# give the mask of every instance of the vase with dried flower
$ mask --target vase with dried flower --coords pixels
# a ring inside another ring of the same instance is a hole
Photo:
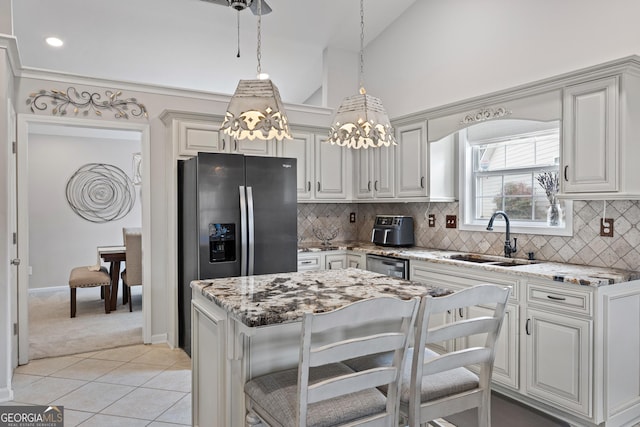
[[[563,210],[558,200],[557,195],[559,189],[559,185],[557,172],[544,172],[539,174],[536,178],[539,184],[544,190],[550,205],[547,209],[547,225],[553,227],[558,227],[563,225]]]

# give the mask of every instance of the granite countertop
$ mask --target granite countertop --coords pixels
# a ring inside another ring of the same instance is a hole
[[[461,252],[415,247],[402,248],[377,246],[368,242],[336,242],[330,246],[323,246],[319,243],[309,243],[299,245],[298,252],[314,252],[332,250],[347,250],[411,260],[427,261],[437,263],[453,265],[471,269],[479,269],[528,277],[537,277],[558,282],[563,282],[596,287],[640,279],[640,272],[610,268],[552,262],[539,260],[529,264],[527,260],[513,259],[520,265],[507,267],[491,264],[474,263],[452,259],[449,257],[465,253]],[[494,256],[495,261],[512,260],[504,257]]]
[[[441,296],[452,292],[443,288],[437,288],[359,269],[350,268],[342,270],[328,270],[284,273],[191,281],[191,287],[206,298],[225,310],[248,327],[254,327],[299,321],[305,313],[330,311],[359,300],[384,296],[393,296],[403,299],[426,295]]]

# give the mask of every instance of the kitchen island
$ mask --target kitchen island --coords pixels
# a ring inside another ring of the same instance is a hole
[[[403,299],[425,295],[439,296],[449,294],[449,290],[425,285],[357,269],[297,272],[196,281],[192,281],[192,321],[193,425],[228,427],[241,427],[245,425],[244,385],[247,380],[266,373],[297,366],[299,354],[301,320],[304,313],[330,311],[359,300],[391,295]]]

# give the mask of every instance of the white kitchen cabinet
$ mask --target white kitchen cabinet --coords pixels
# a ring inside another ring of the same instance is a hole
[[[324,135],[315,135],[315,191],[314,195],[315,199],[334,200],[345,200],[348,196],[348,188],[350,180],[347,174],[352,171],[347,164],[348,155],[346,148],[331,144],[326,142],[328,136]]]
[[[238,140],[220,131],[220,135],[219,137],[227,151],[228,152],[236,154],[242,154],[256,156],[275,156],[276,148],[275,150],[276,145],[275,140],[264,140],[256,139],[252,140],[246,139]]]
[[[297,260],[298,267],[298,271],[316,270],[320,270],[324,269],[324,254],[317,252],[302,252],[298,254]]]
[[[346,255],[347,259],[347,268],[353,268],[366,269],[366,254],[363,253],[351,252],[348,251]]]
[[[437,141],[427,142],[427,121],[421,121],[412,124],[408,124],[397,127],[397,135],[398,145],[395,149],[395,169],[396,197],[401,200],[410,199],[417,201],[434,201],[443,202],[456,200],[457,149],[457,135],[448,135]]]
[[[417,123],[398,127],[396,131],[397,136],[396,159],[396,170],[397,197],[428,197],[428,174],[427,176],[428,155],[426,133],[426,122],[422,121]]]
[[[597,75],[590,79],[584,76],[580,82],[568,85],[564,89],[563,104],[563,134],[561,154],[561,196],[566,198],[585,199],[640,199],[640,170],[637,166],[637,160],[640,156],[640,144],[637,144],[637,138],[640,133],[640,124],[637,119],[640,108],[640,75],[628,69],[615,69],[608,75]]]
[[[540,309],[528,308],[526,316],[526,362],[527,360],[526,393],[545,401],[552,405],[590,417],[592,413],[592,363],[591,356],[593,352],[591,336],[592,321]]]
[[[492,283],[511,287],[511,292],[502,327],[496,346],[496,358],[494,364],[493,382],[518,390],[519,384],[519,358],[520,354],[519,345],[519,306],[518,302],[520,281],[515,278],[481,270],[419,261],[410,261],[410,276],[411,280],[429,285],[442,287],[454,290],[458,290],[482,283]],[[463,317],[484,315],[489,309],[481,307],[476,307],[470,312],[461,312],[444,314],[433,326],[452,321],[451,316]],[[459,342],[455,343],[444,343],[439,348],[435,347],[433,351],[440,351],[451,350],[451,346],[468,347],[472,342]]]
[[[193,402],[192,409],[192,426],[223,426],[228,425],[225,412],[226,380],[222,374],[226,371],[226,316],[222,313],[218,313],[195,299],[192,303],[192,341],[191,346],[192,370],[199,374],[192,377]]]
[[[332,250],[330,251],[308,252],[298,252],[298,271],[309,270],[323,270],[349,268],[355,268],[366,269],[366,253],[338,250]]]
[[[309,200],[313,198],[314,194],[313,181],[314,183],[314,145],[315,141],[313,133],[293,132],[293,139],[280,141],[277,145],[278,148],[277,153],[278,157],[297,158],[297,194],[298,200]]]
[[[337,253],[329,254],[325,255],[325,270],[343,269],[347,267],[347,260],[346,253]]]
[[[293,131],[293,140],[284,140],[277,143],[277,155],[281,157],[293,157],[297,159],[298,185],[298,202],[317,201],[329,202],[333,201],[340,202],[348,201],[350,197],[350,174],[352,169],[348,164],[349,154],[344,147],[330,144],[326,142],[327,137],[323,131],[315,132]]]
[[[608,78],[596,80],[569,86],[564,89],[563,146],[563,177],[562,188],[565,193],[611,192],[618,190],[619,122],[619,76],[613,76]]]
[[[368,149],[361,149],[354,152],[354,196],[358,199],[393,198],[395,194],[395,150],[394,146]]]

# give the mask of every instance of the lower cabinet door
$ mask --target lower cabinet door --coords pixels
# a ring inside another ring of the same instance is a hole
[[[528,309],[525,328],[527,359],[526,393],[554,406],[589,417],[592,415],[592,361],[590,355],[593,354],[591,337],[592,321],[535,309]]]
[[[492,377],[492,381],[514,389],[519,389],[519,357],[518,308],[518,304],[507,304],[505,315],[499,337],[496,343],[494,367]],[[466,316],[469,318],[484,316],[491,316],[493,312],[491,309],[480,306],[475,306],[467,310]],[[485,336],[476,336],[471,337],[461,344],[466,348],[482,344],[480,340],[484,340]]]

